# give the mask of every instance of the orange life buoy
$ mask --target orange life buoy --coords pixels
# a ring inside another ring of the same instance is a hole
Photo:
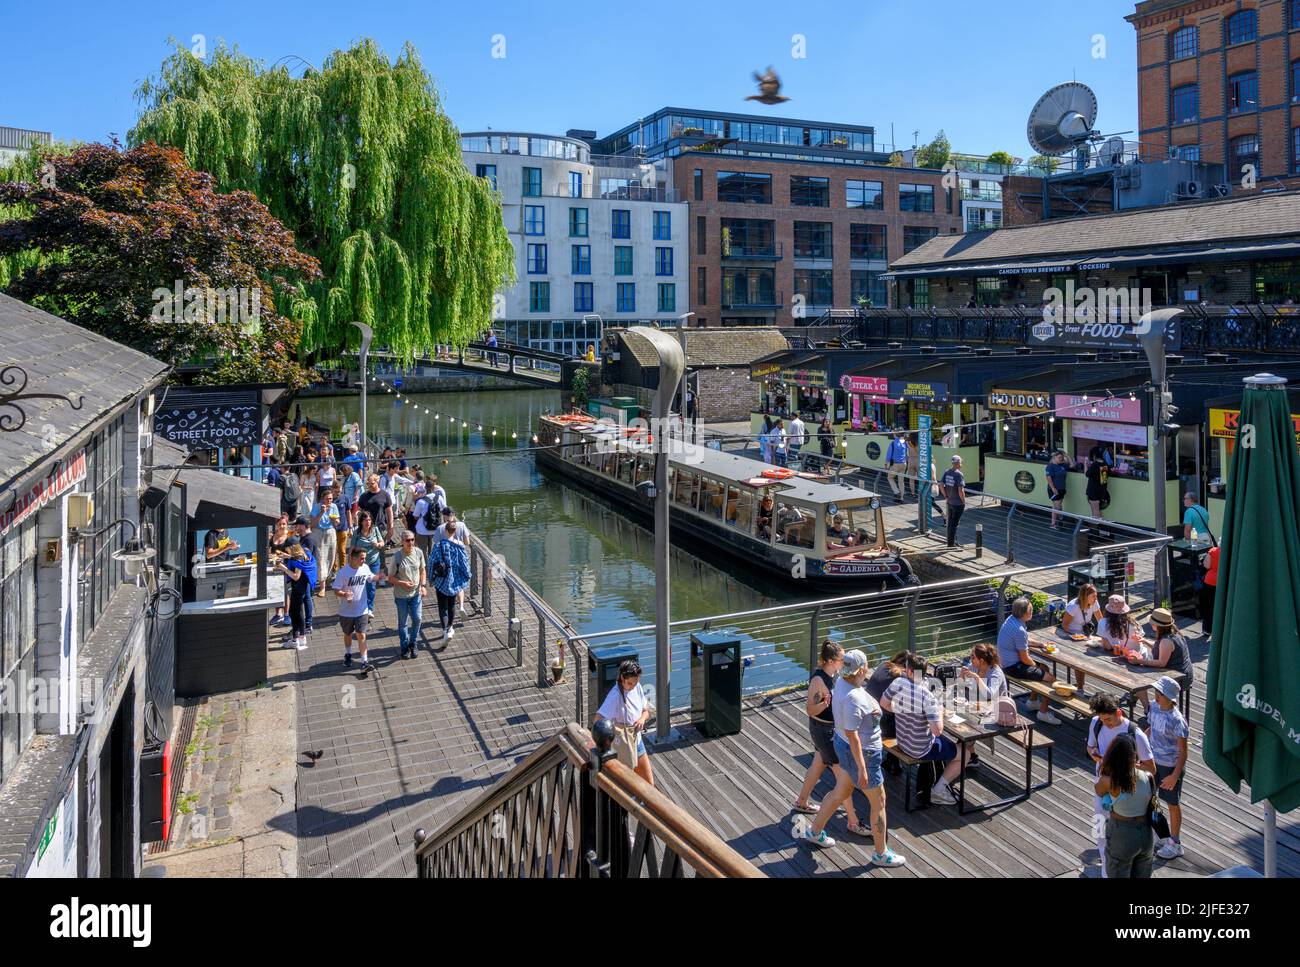
[[[795,472],[787,468],[772,468],[762,471],[762,476],[771,479],[786,479],[794,476]]]

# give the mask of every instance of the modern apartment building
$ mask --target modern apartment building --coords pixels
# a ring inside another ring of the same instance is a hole
[[[45,132],[0,126],[0,167],[5,166],[37,144],[48,144],[51,140],[51,133]]]
[[[463,160],[473,173],[490,181],[501,197],[505,224],[515,249],[517,283],[498,298],[493,325],[511,342],[579,356],[590,346],[600,347],[603,323],[674,322],[688,310],[687,271],[687,209],[672,186],[672,167],[665,162],[594,156],[589,142],[579,137],[488,131],[462,135]]]
[[[1253,169],[1256,188],[1264,189],[1300,175],[1300,0],[1144,0],[1128,18],[1137,31],[1138,47],[1140,141],[1174,157],[1225,165],[1234,192],[1253,189],[1251,182],[1242,178]]]
[[[819,317],[826,309],[857,304],[887,305],[889,292],[881,276],[889,262],[938,234],[958,233],[964,225],[956,186],[945,187],[942,171],[891,165],[891,153],[879,149],[872,127],[668,107],[595,142],[594,149],[616,156],[666,164],[689,209],[691,325],[789,325]]]

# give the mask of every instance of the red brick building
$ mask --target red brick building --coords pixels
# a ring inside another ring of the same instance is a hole
[[[1235,192],[1252,187],[1242,183],[1244,165],[1254,165],[1258,189],[1277,185],[1277,178],[1300,184],[1300,0],[1145,0],[1128,19],[1137,30],[1140,141],[1157,151],[1176,152],[1182,157],[1224,165]]]

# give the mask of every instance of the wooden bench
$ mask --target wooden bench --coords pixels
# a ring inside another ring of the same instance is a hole
[[[1067,697],[1060,695],[1049,685],[1036,681],[1016,679],[1008,679],[1039,697],[1045,697],[1054,703],[1063,707],[1082,717],[1091,717],[1093,713],[1088,702],[1074,695]]]
[[[1046,750],[1048,771],[1046,781],[1036,784],[1031,784],[1031,789],[1036,791],[1052,785],[1054,775],[1053,752],[1055,741],[1036,730],[1031,732],[1017,731],[1005,733],[1004,737],[1008,739],[1030,755],[1035,751]]]
[[[883,743],[884,751],[898,760],[904,766],[905,788],[904,792],[905,800],[905,812],[912,812],[916,808],[913,792],[913,770],[923,765],[938,766],[939,764],[924,760],[915,759],[903,751],[899,746],[896,738],[884,738]],[[919,787],[919,776],[917,784]],[[915,791],[919,793],[919,788]]]

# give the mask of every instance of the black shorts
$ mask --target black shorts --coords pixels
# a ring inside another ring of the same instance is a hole
[[[1183,783],[1183,775],[1179,776],[1176,786],[1173,790],[1160,789],[1158,785],[1171,775],[1174,770],[1173,766],[1163,766],[1156,763],[1156,777],[1159,799],[1169,805],[1175,806],[1180,805],[1181,788]]]
[[[1012,665],[1003,667],[1003,672],[1006,677],[1031,681],[1043,681],[1047,671],[1036,664],[1029,666],[1020,661]]]
[[[824,764],[834,766],[838,760],[833,747],[833,740],[834,730],[833,725],[809,718],[809,729],[814,749]]]
[[[1054,502],[1063,501],[1067,495],[1067,491],[1062,489],[1058,494],[1054,495],[1049,495],[1049,499]]]

